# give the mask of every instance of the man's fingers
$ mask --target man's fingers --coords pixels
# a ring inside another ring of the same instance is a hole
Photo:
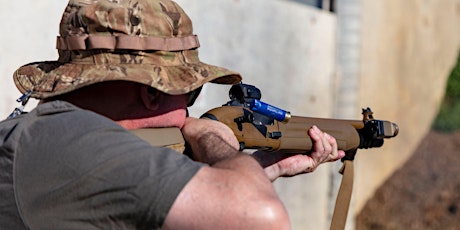
[[[334,147],[333,144],[335,143],[335,139],[333,137],[326,133],[323,133],[323,139],[322,137],[323,142],[324,152],[327,153],[333,153],[334,150],[336,150],[336,143]]]
[[[309,132],[311,138],[314,143],[314,148],[311,157],[318,163],[335,161],[342,158],[345,155],[343,151],[339,151],[337,148],[337,142],[335,138],[327,133],[323,132],[316,126],[312,126]]]
[[[338,154],[337,143],[334,137],[331,136],[326,133],[325,134],[326,138],[328,142],[328,146],[331,148],[326,150],[331,154],[329,154],[330,158],[330,161],[334,161],[338,158]]]
[[[314,125],[309,131],[310,137],[312,138],[314,146],[313,153],[311,154],[315,155],[316,151],[317,152],[321,153],[325,151],[324,146],[324,137],[322,132],[320,131],[318,127]]]
[[[335,138],[329,135],[328,139],[331,147],[332,147],[332,152],[330,154],[331,159],[330,161],[332,162],[340,159],[344,157],[345,156],[345,152],[342,150],[338,150],[338,146],[337,142]]]

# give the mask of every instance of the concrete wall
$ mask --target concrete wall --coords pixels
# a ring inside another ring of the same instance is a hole
[[[376,117],[395,121],[400,125],[401,131],[397,138],[387,142],[384,148],[362,152],[357,159],[356,188],[354,195],[359,198],[356,202],[355,211],[359,212],[366,201],[386,178],[406,161],[429,129],[433,119],[436,115],[444,93],[446,80],[455,64],[460,50],[460,0],[427,1],[407,0],[380,0],[376,1],[362,1],[362,24],[361,79],[360,106],[372,106]]]
[[[289,1],[270,0],[228,1],[200,1],[200,5],[190,1],[179,0],[179,2],[193,20],[195,32],[199,37],[201,45],[200,54],[202,61],[212,64],[220,65],[242,73],[245,83],[257,85],[262,91],[262,100],[281,107],[290,109],[294,114],[310,114],[314,116],[331,116],[333,105],[334,93],[330,93],[334,83],[333,79],[335,74],[335,41],[336,21],[333,15],[296,3]],[[219,106],[229,100],[226,88],[223,93],[221,88],[215,85],[209,85],[192,110],[194,114],[198,115],[209,109],[210,104]],[[203,97],[210,94],[223,97]],[[216,91],[211,90],[218,87]]]

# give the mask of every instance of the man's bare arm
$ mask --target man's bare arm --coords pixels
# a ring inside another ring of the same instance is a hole
[[[211,133],[206,133],[193,140],[188,140],[198,144],[193,151],[226,153],[226,157],[211,163],[209,167],[203,167],[182,190],[172,207],[163,226],[164,229],[284,229],[290,229],[288,216],[271,183],[260,164],[252,157],[238,151],[220,137]]]

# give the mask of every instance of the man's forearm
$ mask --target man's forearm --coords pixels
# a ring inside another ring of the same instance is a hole
[[[234,157],[238,155],[242,155],[244,154],[234,148],[229,144],[222,138],[215,133],[211,132],[203,134],[197,139],[195,143],[188,143],[191,147],[193,152],[192,154],[195,160],[206,163],[210,165],[213,165],[221,161]]]

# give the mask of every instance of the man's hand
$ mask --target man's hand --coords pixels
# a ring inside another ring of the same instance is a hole
[[[327,162],[332,162],[340,159],[345,156],[345,152],[337,149],[337,144],[336,139],[328,134],[323,132],[315,126],[314,126],[308,131],[313,143],[313,151],[308,155],[298,154],[294,155],[287,153],[259,152],[255,152],[253,155],[261,164],[270,180],[274,181],[277,177],[287,177],[305,173],[313,172],[320,164]]]

